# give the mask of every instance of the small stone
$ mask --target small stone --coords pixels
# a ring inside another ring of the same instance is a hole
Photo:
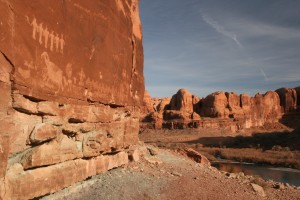
[[[282,183],[275,183],[277,184],[273,185],[273,188],[282,190],[285,189],[285,185]]]
[[[129,160],[134,162],[138,162],[140,158],[139,151],[140,150],[136,149],[131,152],[129,152]]]
[[[172,172],[172,175],[180,177],[183,175],[177,172]]]
[[[256,184],[252,183],[251,184],[251,185],[254,191],[259,195],[263,197],[267,197],[266,196],[264,189],[260,186]]]
[[[147,148],[151,156],[154,156],[158,154],[158,150],[152,147],[149,147]]]
[[[237,178],[237,174],[234,173],[230,173],[228,177],[233,179]]]

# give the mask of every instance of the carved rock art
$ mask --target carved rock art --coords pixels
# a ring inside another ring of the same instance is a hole
[[[41,55],[41,59],[42,59],[46,67],[46,75],[47,75],[45,79],[44,80],[46,84],[53,84],[57,86],[59,91],[61,88],[63,78],[63,74],[61,69],[59,68],[51,61],[47,52],[43,52]]]
[[[32,27],[32,37],[35,41],[37,39],[36,36],[38,33],[38,41],[40,45],[47,49],[48,47],[48,42],[50,38],[50,51],[54,51],[54,44],[55,46],[55,51],[63,54],[65,43],[64,36],[62,33],[60,38],[59,35],[59,34],[54,32],[54,31],[49,32],[48,26],[43,27],[43,23],[38,24],[36,18],[34,18],[30,24]],[[43,42],[44,40],[44,44],[43,46]]]
[[[141,38],[136,38],[133,32],[134,24],[138,22],[130,17],[138,15],[138,10],[131,10],[132,4],[137,5],[138,0],[106,1],[90,0],[88,1],[64,1],[62,6],[62,1],[45,1],[41,2],[29,1],[0,1],[0,18],[3,23],[1,27],[0,42],[0,161],[0,199],[33,199],[59,190],[89,177],[127,163],[129,148],[133,148],[138,141],[139,123],[138,119],[139,111],[142,101],[136,100],[143,98],[144,89],[143,66],[143,51]],[[124,12],[117,7],[119,2],[124,6]],[[132,96],[130,95],[129,86],[131,84]],[[135,43],[128,42],[133,38]],[[118,55],[118,59],[114,59],[114,55]]]

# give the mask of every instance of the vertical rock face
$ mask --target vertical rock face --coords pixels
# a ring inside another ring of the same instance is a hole
[[[202,101],[202,107],[201,111],[200,116],[211,117],[228,118],[229,113],[228,104],[228,100],[224,92],[216,92],[214,93],[209,95],[204,99]]]
[[[146,113],[150,113],[155,111],[156,110],[154,104],[154,103],[148,91],[146,90],[145,89],[144,98],[144,105],[143,112]]]
[[[170,98],[169,97],[165,98],[151,98],[151,97],[148,91],[146,91],[144,97],[144,101],[143,103],[144,105],[141,111],[141,116],[140,118],[142,123],[141,124],[141,128],[162,128],[163,112],[167,109],[169,108],[170,100]],[[150,127],[149,125],[150,122]]]
[[[151,117],[148,118],[147,123],[155,121],[156,125],[155,127],[178,128],[193,127],[202,127],[204,128],[209,127],[220,128],[225,127],[232,131],[236,131],[240,129],[262,126],[268,123],[274,123],[279,121],[283,113],[281,112],[279,95],[275,92],[269,91],[263,95],[258,93],[254,97],[244,94],[239,95],[233,92],[216,92],[209,95],[203,99],[193,95],[185,89],[181,89],[171,98],[169,105],[159,109],[154,109],[155,111],[151,113]]]
[[[295,89],[287,88],[279,88],[281,89],[277,89],[276,91],[278,94],[280,98],[280,104],[284,113],[292,112],[296,110],[297,108],[297,93]]]
[[[225,94],[227,98],[228,102],[228,106],[229,112],[230,112],[229,117],[234,118],[244,117],[244,112],[241,105],[241,96],[237,95],[236,93],[230,92],[231,93],[226,92]]]
[[[125,148],[138,142],[139,120],[139,108],[142,103],[144,92],[142,35],[138,6],[138,0],[84,1],[73,0],[61,1],[17,1],[0,1],[0,118],[1,122],[0,131],[0,199],[27,199],[37,197],[57,190],[96,174],[128,162]],[[70,172],[69,176],[63,176],[66,172]],[[45,179],[51,180],[45,184]]]
[[[127,105],[134,105],[141,102],[144,93],[143,84],[143,58],[141,38],[141,29],[138,14],[138,6],[136,1],[110,1],[106,4],[95,1],[82,2],[78,1],[69,1],[39,2],[33,3],[29,0],[21,1],[2,2],[1,19],[5,19],[1,26],[1,39],[6,39],[1,44],[1,50],[14,65],[14,87],[29,96],[33,96],[37,99],[55,99],[59,96],[61,101],[68,101],[68,99],[98,101],[106,104]]]
[[[267,91],[263,98],[263,99],[264,117],[265,121],[270,123],[277,122],[280,117],[282,116],[280,105],[280,100],[279,96],[276,92],[272,91]]]
[[[184,89],[180,89],[172,98],[170,102],[170,110],[176,110],[185,112],[190,113],[194,112],[193,111],[193,96],[188,90]]]
[[[295,90],[297,94],[297,105],[299,111],[300,108],[300,87],[296,87]]]
[[[7,161],[9,150],[10,145],[9,142],[9,138],[12,125],[12,122],[10,121],[8,113],[10,112],[12,100],[11,97],[11,84],[10,79],[12,70],[12,66],[11,65],[6,59],[2,53],[0,53],[0,108],[0,119],[1,123],[0,128],[0,189],[1,191],[1,183],[2,179],[5,175],[7,166]],[[0,191],[0,196],[2,192]]]

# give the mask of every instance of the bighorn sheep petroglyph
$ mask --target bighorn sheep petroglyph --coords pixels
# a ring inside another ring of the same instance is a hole
[[[58,87],[58,92],[61,88],[61,86],[63,78],[63,73],[61,69],[60,69],[52,62],[51,61],[47,52],[43,52],[41,55],[41,57],[43,60],[46,66],[46,72],[47,76],[45,81],[47,84],[51,83]]]

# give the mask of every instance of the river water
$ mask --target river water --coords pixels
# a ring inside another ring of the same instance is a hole
[[[230,172],[231,173],[235,173],[242,172],[247,175],[258,175],[264,179],[267,180],[271,179],[277,182],[281,182],[290,184],[291,185],[300,186],[300,170],[298,170],[287,168],[280,168],[268,166],[262,166],[253,164],[241,163],[219,162],[213,162],[212,165],[222,171]]]

